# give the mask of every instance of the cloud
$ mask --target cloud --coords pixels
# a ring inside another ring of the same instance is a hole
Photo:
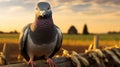
[[[82,13],[88,15],[102,15],[105,14],[103,15],[112,14],[116,12],[120,11],[120,7],[113,6],[103,5],[99,5],[95,4],[97,5],[91,5],[88,9],[87,11],[83,11]]]
[[[12,6],[7,10],[10,12],[16,12],[25,10],[25,8],[21,6]]]
[[[0,0],[0,3],[4,2],[8,2],[12,0]]]
[[[91,8],[92,5],[90,4],[77,4],[79,5],[74,5],[70,6],[70,9],[75,12],[82,12],[86,11],[90,8]]]
[[[58,13],[59,12],[64,12],[69,11],[68,13],[71,12],[71,11],[81,13],[79,12],[86,14],[92,14],[90,15],[95,14],[102,14],[109,13],[117,11],[120,11],[120,5],[119,7],[120,3],[120,0],[38,0],[40,1],[45,1],[50,3],[54,12]],[[12,12],[16,11],[14,12],[18,11],[27,9],[25,10],[30,11],[34,11],[35,4],[37,1],[37,0],[0,0],[2,2],[4,1],[5,2],[5,1],[8,3],[2,3],[0,5],[0,7],[6,6],[5,7],[9,8],[10,12]]]
[[[119,7],[120,3],[120,0],[57,0],[58,4],[61,4],[58,6],[57,7],[56,11],[60,12],[58,11],[68,10],[68,9],[74,12],[82,13],[87,15],[87,14],[91,15],[95,15],[108,14],[113,13],[119,11],[120,11],[120,5]]]
[[[120,5],[120,0],[22,0],[29,3],[31,3],[39,1],[45,1],[53,3],[62,4],[68,3],[69,5],[74,4],[88,3],[92,3],[101,4],[107,4],[112,5],[112,4],[116,5]]]
[[[115,13],[114,15],[120,17],[120,11],[116,12]]]
[[[95,3],[100,4],[107,4],[111,5],[112,4],[116,5],[120,5],[120,0],[94,0]]]
[[[38,1],[39,0],[23,0],[24,3],[34,3]]]
[[[103,4],[111,4],[120,5],[120,0],[56,0],[60,3],[70,3],[68,4],[75,3],[90,3]]]

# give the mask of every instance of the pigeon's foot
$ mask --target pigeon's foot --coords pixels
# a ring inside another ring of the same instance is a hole
[[[57,67],[55,63],[54,63],[52,59],[48,58],[47,61],[50,67]]]
[[[35,67],[35,64],[33,60],[31,58],[28,63],[28,67]]]

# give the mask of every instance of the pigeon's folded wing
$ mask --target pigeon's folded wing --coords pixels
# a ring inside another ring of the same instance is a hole
[[[26,26],[20,36],[20,43],[19,47],[21,55],[28,61],[29,61],[29,57],[27,53],[27,40],[28,34],[30,31],[30,24]]]
[[[55,25],[56,30],[57,34],[56,32],[57,36],[57,42],[55,48],[53,52],[49,57],[51,58],[52,57],[58,52],[62,45],[62,40],[63,38],[61,30]]]

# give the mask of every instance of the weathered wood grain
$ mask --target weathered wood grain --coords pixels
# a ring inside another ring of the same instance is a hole
[[[75,65],[77,64],[73,62],[70,58],[63,57],[59,57],[57,58],[53,58],[53,60],[57,65],[57,67],[78,67]],[[110,54],[106,53],[105,49],[104,51],[103,49],[102,51],[108,60],[108,62],[106,62],[105,63],[104,58],[100,58],[100,60],[105,66],[106,67],[120,67],[120,64],[115,61]],[[80,55],[88,60],[90,64],[88,67],[105,67],[100,65],[99,65],[93,57],[88,56],[88,54],[82,53],[84,54],[80,54]],[[28,67],[27,63],[26,62],[22,63],[12,64],[0,66],[1,67]],[[40,60],[35,62],[36,63],[36,67],[49,67],[46,61],[44,60]],[[115,53],[116,54],[113,50],[113,49],[117,49],[120,54],[120,48],[114,48],[112,49],[108,49],[111,51]],[[87,67],[81,62],[83,61],[79,60],[81,65],[81,67]],[[118,58],[118,60],[120,60],[120,56],[116,55]]]

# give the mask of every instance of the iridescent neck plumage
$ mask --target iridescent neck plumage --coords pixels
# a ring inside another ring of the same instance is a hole
[[[53,21],[52,17],[48,17],[50,18],[36,18],[34,24],[33,22],[32,27],[35,29],[33,30],[38,29],[48,29],[52,27],[53,27],[54,24]]]
[[[52,41],[54,34],[55,36],[55,29],[52,18],[49,18],[45,19],[36,19],[34,23],[31,25],[33,28],[33,31],[31,27],[30,35],[32,36],[32,37],[34,41],[34,42],[39,43],[43,43],[46,42],[44,43],[49,42],[47,43],[51,42],[51,39]],[[43,38],[46,37],[48,38]],[[33,25],[34,26],[32,26],[32,25]],[[50,39],[50,40],[49,41],[49,39]],[[38,42],[36,42],[36,41],[37,41]]]

